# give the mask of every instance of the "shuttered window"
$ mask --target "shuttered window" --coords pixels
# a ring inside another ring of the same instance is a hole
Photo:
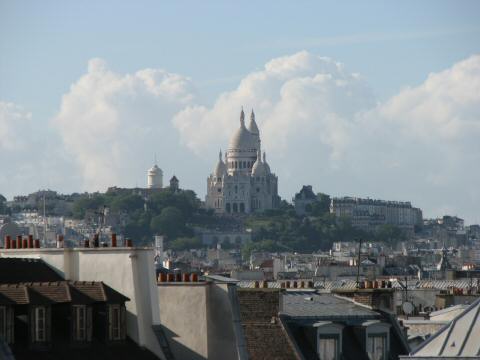
[[[46,341],[46,311],[45,307],[41,306],[42,307],[36,307],[34,311],[34,325],[35,329],[34,336],[35,341],[39,342],[43,342]]]
[[[126,334],[125,317],[125,307],[121,305],[109,305],[109,336],[110,340],[121,340],[125,339]]]
[[[79,306],[74,306],[73,308],[75,324],[74,333],[75,340],[80,341],[85,341],[86,339],[86,322],[87,324],[86,317],[86,306],[81,305]]]

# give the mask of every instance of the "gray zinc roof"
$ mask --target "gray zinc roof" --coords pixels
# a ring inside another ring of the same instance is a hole
[[[282,299],[282,309],[281,313],[288,316],[298,318],[328,318],[328,319],[357,317],[378,318],[379,314],[369,308],[331,294],[320,294],[310,291],[290,291],[283,294]]]
[[[463,312],[459,315],[447,326],[442,329],[424,343],[410,355],[414,358],[433,358],[470,357],[479,358],[480,354],[480,319],[479,315],[480,311],[480,297]]]

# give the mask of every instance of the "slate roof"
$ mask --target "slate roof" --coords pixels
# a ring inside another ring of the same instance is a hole
[[[473,303],[463,312],[453,319],[453,321],[430,338],[412,353],[410,356],[414,358],[432,358],[471,357],[480,358],[480,298]]]
[[[23,282],[36,282],[59,281],[64,280],[59,274],[42,260],[41,259],[23,258],[2,258],[0,260],[0,284],[11,284]]]
[[[281,314],[297,318],[326,318],[330,319],[337,318],[350,318],[354,317],[369,318],[379,318],[380,315],[367,307],[357,304],[349,300],[341,298],[331,294],[319,294],[312,291],[300,291],[290,292],[283,293],[282,302],[282,307]]]
[[[0,285],[0,304],[9,305],[15,304],[19,305],[32,304],[52,304],[65,303],[86,304],[98,302],[117,303],[121,303],[129,300],[128,298],[101,282],[71,281],[57,281],[53,282],[40,282],[9,284],[4,284]]]

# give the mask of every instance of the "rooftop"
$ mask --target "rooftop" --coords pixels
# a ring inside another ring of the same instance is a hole
[[[379,314],[365,306],[356,303],[350,300],[346,299],[330,294],[320,294],[313,291],[288,291],[283,294],[283,306],[281,314],[297,318],[348,318],[346,317],[378,318]]]

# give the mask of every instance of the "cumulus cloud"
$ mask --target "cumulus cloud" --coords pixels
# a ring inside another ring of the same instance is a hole
[[[180,133],[182,142],[198,154],[211,154],[214,147],[224,146],[229,136],[238,125],[239,112],[242,105],[254,108],[263,130],[262,139],[267,149],[285,155],[291,151],[292,139],[304,138],[304,134],[311,134],[310,138],[316,145],[328,147],[331,155],[335,158],[342,155],[348,135],[352,115],[359,111],[370,108],[374,105],[372,94],[365,81],[359,76],[345,71],[343,65],[328,58],[315,56],[304,51],[293,55],[274,59],[265,65],[264,69],[247,75],[235,90],[221,94],[210,110],[204,106],[190,106],[177,114],[173,121]]]
[[[190,78],[158,69],[144,69],[131,74],[116,74],[103,60],[94,59],[89,62],[87,72],[77,80],[63,97],[59,111],[51,122],[52,133],[47,144],[34,138],[35,120],[28,112],[13,104],[0,103],[0,161],[12,164],[9,176],[2,172],[0,182],[1,187],[12,181],[12,173],[24,183],[46,184],[55,189],[75,191],[104,190],[109,186],[144,186],[146,169],[151,166],[155,152],[167,178],[175,172],[185,187],[195,189],[202,197],[205,192],[205,179],[215,164],[217,149],[227,147],[229,137],[239,125],[239,113],[242,106],[255,109],[262,137],[262,147],[267,150],[270,167],[278,174],[280,194],[288,199],[304,184],[312,184],[316,190],[334,195],[355,195],[397,200],[408,200],[424,209],[428,217],[448,213],[463,216],[469,221],[480,222],[477,205],[480,200],[480,172],[478,165],[480,158],[480,56],[472,56],[441,72],[430,74],[420,85],[404,89],[383,103],[376,101],[366,80],[333,59],[317,56],[304,51],[292,55],[272,59],[261,69],[245,76],[235,89],[220,94],[210,107],[199,101]]]
[[[398,200],[411,200],[415,205],[423,207],[428,215],[440,215],[445,211],[479,221],[476,205],[480,199],[480,171],[477,166],[480,155],[480,120],[480,56],[473,56],[444,71],[432,74],[419,86],[404,89],[384,103],[378,103],[374,98],[366,80],[332,59],[316,56],[304,51],[293,55],[273,59],[261,70],[245,76],[234,90],[221,94],[212,106],[194,105],[188,106],[174,117],[173,122],[180,133],[182,142],[200,156],[210,156],[220,146],[226,147],[228,137],[238,125],[238,113],[242,105],[255,108],[264,146],[268,150],[271,167],[279,174],[281,195],[289,197],[303,184],[313,184],[317,190],[333,194],[367,196]]]
[[[177,136],[171,124],[173,114],[190,103],[194,98],[194,91],[191,81],[186,77],[159,69],[144,69],[132,74],[119,74],[109,69],[105,61],[98,59],[91,59],[88,65],[88,71],[72,85],[68,93],[63,96],[60,109],[57,115],[52,121],[52,126],[59,132],[67,151],[78,166],[83,182],[83,188],[89,190],[104,190],[110,186],[144,186],[146,169],[152,165],[155,153],[162,168],[172,171],[178,168],[176,164],[181,163],[182,154]]]
[[[43,136],[37,135],[45,132],[41,123],[31,113],[24,108],[14,103],[0,101],[0,161],[2,168],[0,175],[0,193],[10,198],[15,195],[28,193],[43,188],[56,188],[62,186],[64,181],[70,178],[69,165],[63,161],[58,148],[53,148],[58,141],[54,134],[50,134],[52,142],[48,144]],[[56,176],[60,173],[65,173],[65,175]]]

